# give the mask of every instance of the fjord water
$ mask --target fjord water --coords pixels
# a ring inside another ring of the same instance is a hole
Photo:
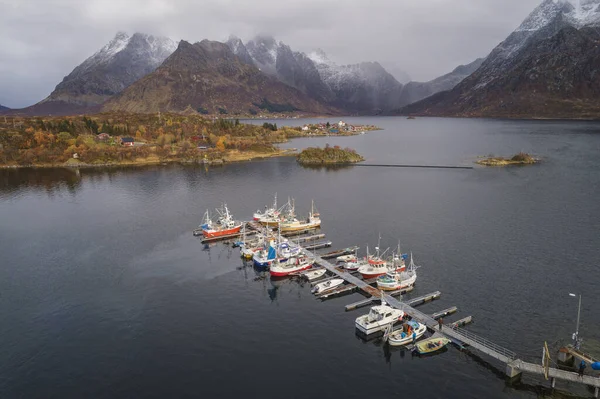
[[[226,201],[236,217],[248,219],[277,193],[281,202],[294,196],[299,213],[307,212],[313,198],[323,218],[323,230],[336,247],[376,245],[379,232],[384,248],[402,243],[403,251],[412,251],[420,268],[416,289],[408,297],[440,290],[443,298],[420,308],[428,313],[456,305],[460,311],[446,322],[472,314],[476,322],[467,329],[517,352],[523,358],[538,362],[544,340],[554,347],[574,333],[577,303],[568,292],[583,293],[581,333],[589,350],[598,349],[600,316],[597,292],[600,215],[600,123],[586,122],[468,120],[456,119],[350,118],[347,122],[376,124],[385,130],[352,137],[295,139],[284,146],[298,148],[328,144],[354,148],[371,163],[470,165],[478,155],[530,152],[543,158],[542,164],[524,167],[460,170],[353,167],[338,169],[310,169],[299,166],[293,158],[279,158],[215,167],[170,165],[135,168],[0,170],[0,343],[0,394],[1,398],[249,397],[278,398],[394,396],[500,398],[562,395],[539,388],[549,385],[540,378],[526,376],[522,383],[509,387],[501,377],[503,366],[492,361],[491,366],[452,348],[436,357],[418,358],[375,341],[364,342],[354,335],[354,319],[368,309],[344,313],[344,305],[362,298],[359,293],[321,303],[312,296],[308,285],[289,280],[274,281],[241,262],[238,250],[222,244],[205,246],[191,234],[206,210]],[[582,386],[568,386],[557,386],[587,397],[590,393]],[[275,121],[301,125],[305,120]]]

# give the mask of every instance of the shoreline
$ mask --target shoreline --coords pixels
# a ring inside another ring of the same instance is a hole
[[[196,160],[174,159],[167,159],[161,160],[153,157],[126,162],[117,162],[90,164],[86,163],[71,163],[67,162],[60,164],[42,164],[20,165],[0,165],[0,170],[7,169],[50,169],[55,168],[78,169],[86,169],[110,167],[121,167],[144,166],[157,165],[180,164],[192,164],[217,166],[233,163],[249,162],[249,161],[280,157],[297,156],[297,149],[293,149],[285,149],[269,153],[247,152],[237,152],[233,151],[220,158],[213,160]]]

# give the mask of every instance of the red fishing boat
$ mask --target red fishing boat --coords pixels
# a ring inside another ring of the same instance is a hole
[[[216,238],[240,233],[242,223],[234,220],[233,217],[229,211],[225,203],[222,208],[217,210],[219,217],[216,223],[211,220],[208,211],[206,212],[204,221],[201,226],[204,238]]]

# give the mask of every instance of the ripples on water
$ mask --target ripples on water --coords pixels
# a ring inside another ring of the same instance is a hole
[[[359,294],[324,302],[313,299],[308,285],[287,280],[274,281],[240,262],[238,251],[224,245],[203,246],[191,233],[205,210],[225,201],[238,218],[248,218],[278,193],[281,202],[293,195],[300,212],[307,212],[312,198],[323,215],[323,228],[336,247],[375,245],[380,232],[384,248],[401,242],[423,266],[414,296],[441,289],[443,298],[421,309],[430,313],[456,304],[460,312],[448,321],[472,314],[477,322],[468,328],[537,362],[544,339],[551,343],[569,338],[574,328],[577,305],[567,292],[583,292],[582,334],[590,348],[598,347],[597,326],[600,320],[596,295],[600,181],[598,157],[600,142],[598,123],[376,118],[348,120],[380,125],[386,130],[347,138],[296,139],[284,146],[300,148],[328,143],[354,148],[371,162],[468,165],[481,154],[510,155],[523,150],[543,157],[543,164],[525,168],[457,170],[390,169],[369,168],[313,169],[299,167],[291,157],[209,168],[198,166],[157,166],[137,168],[0,170],[0,283],[2,323],[0,333],[5,350],[0,363],[2,397],[232,397],[243,395],[270,397],[347,397],[417,395],[424,397],[532,397],[542,394],[539,378],[526,377],[523,384],[508,389],[497,374],[503,372],[451,348],[443,355],[422,359],[373,341],[365,343],[354,335],[353,320],[366,309],[345,314],[344,305],[361,298]],[[589,395],[583,387],[572,387],[578,394]],[[286,121],[300,125],[307,121]]]

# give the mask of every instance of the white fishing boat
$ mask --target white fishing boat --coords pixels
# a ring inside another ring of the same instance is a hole
[[[308,258],[304,255],[300,255],[289,258],[286,262],[275,263],[271,264],[270,268],[270,272],[271,276],[276,277],[282,277],[308,269],[312,267],[314,263],[314,260]]]
[[[278,245],[278,257],[280,262],[285,262],[293,256],[297,256],[300,252],[300,247],[295,245],[290,244],[287,239],[282,239],[280,236],[280,242]]]
[[[332,279],[315,285],[312,290],[311,292],[314,294],[322,294],[333,289],[343,285],[344,281],[344,280],[340,278],[335,278],[337,279]]]
[[[406,322],[403,326],[403,328],[392,332],[388,335],[387,340],[391,346],[404,346],[412,343],[422,337],[427,330],[426,326],[413,320]]]
[[[304,277],[310,281],[313,281],[322,277],[326,274],[327,270],[328,269],[323,268],[321,269],[312,270],[306,271],[303,275]]]
[[[277,193],[275,193],[273,206],[270,208],[266,205],[264,211],[257,210],[253,215],[253,220],[261,222],[271,221],[275,220],[276,221],[280,213],[277,207]]]
[[[388,306],[383,300],[381,305],[372,307],[369,313],[358,317],[355,322],[356,329],[365,335],[369,335],[386,329],[388,325],[401,321],[404,316],[404,311]]]
[[[320,226],[321,224],[320,214],[314,210],[314,202],[312,203],[311,210],[308,217],[302,220],[298,220],[295,215],[295,206],[293,200],[292,200],[291,204],[288,200],[288,212],[284,216],[282,221],[280,225],[281,232],[290,232],[314,229]]]
[[[366,263],[358,268],[358,272],[360,273],[364,280],[375,278],[386,274],[389,270],[387,262],[383,258],[383,256],[387,250],[382,254],[380,254],[380,249],[379,245],[381,238],[379,235],[378,245],[376,248],[376,255],[369,255],[368,246],[367,249],[367,254]]]
[[[417,277],[416,269],[419,267],[414,264],[412,253],[411,252],[410,258],[411,258],[409,266],[407,270],[398,272],[399,268],[389,272],[384,275],[377,278],[377,287],[382,290],[393,291],[399,290],[413,286],[415,284]]]

